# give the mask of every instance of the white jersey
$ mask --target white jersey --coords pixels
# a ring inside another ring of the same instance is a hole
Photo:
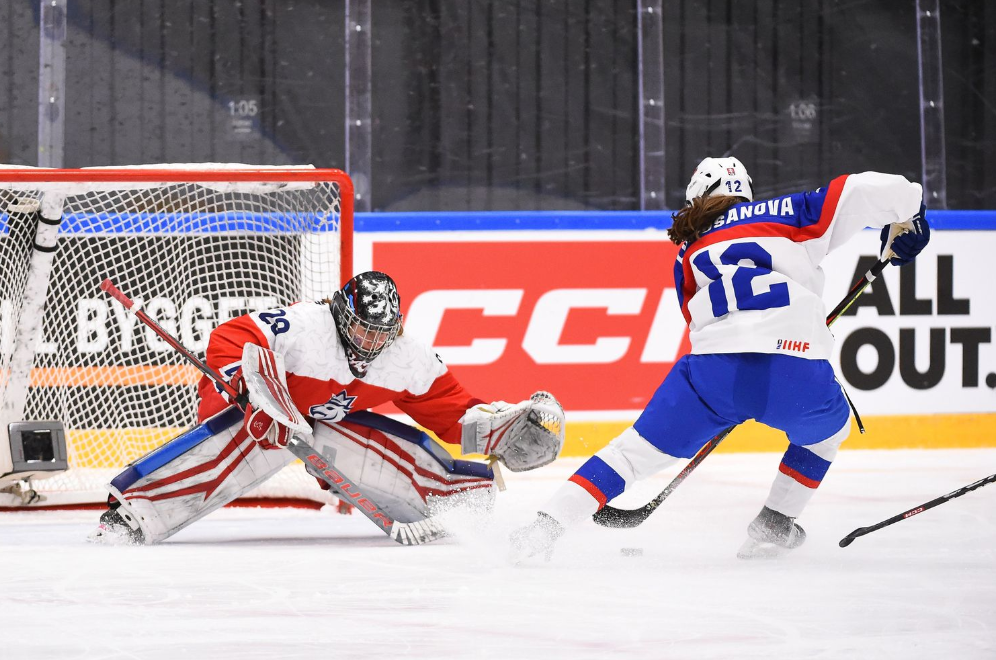
[[[922,203],[922,187],[898,175],[867,172],[837,177],[826,188],[766,200],[736,204],[718,218],[701,237],[680,247],[675,268],[675,282],[682,311],[689,325],[692,353],[779,353],[811,359],[829,359],[834,341],[826,325],[826,310],[822,300],[824,277],[820,264],[825,256],[865,227],[881,227],[913,218]]]
[[[410,337],[401,335],[371,363],[364,379],[356,378],[351,374],[328,304],[303,302],[286,307],[251,313],[219,325],[210,335],[206,355],[208,365],[228,378],[240,367],[244,343],[251,343],[271,349],[284,357],[288,389],[294,402],[302,414],[317,420],[337,422],[351,412],[370,409],[390,402],[448,443],[459,443],[461,435],[460,419],[470,407],[483,403],[465,390],[430,347]],[[218,388],[205,376],[199,386],[202,399]],[[214,407],[201,410],[198,415],[203,419],[227,404],[219,399]]]

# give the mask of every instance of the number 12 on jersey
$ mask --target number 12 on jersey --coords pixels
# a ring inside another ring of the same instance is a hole
[[[743,242],[730,244],[719,256],[720,264],[737,267],[731,278],[736,309],[741,310],[761,310],[789,306],[788,284],[784,282],[774,283],[763,293],[754,293],[752,279],[772,272],[772,256],[758,244],[753,242]],[[709,250],[702,250],[693,258],[692,263],[695,268],[710,280],[707,291],[712,307],[713,316],[717,318],[730,313],[730,304],[719,268],[713,261]],[[753,263],[753,266],[741,264],[745,260]]]

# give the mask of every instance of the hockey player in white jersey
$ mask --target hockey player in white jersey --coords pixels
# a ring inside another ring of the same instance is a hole
[[[645,478],[683,458],[691,458],[709,440],[728,427],[753,419],[786,433],[790,441],[762,510],[748,526],[748,538],[738,555],[744,558],[783,553],[804,543],[805,530],[795,522],[819,486],[850,429],[850,408],[829,362],[833,340],[824,320],[822,259],[865,227],[881,227],[882,255],[891,248],[894,266],[912,261],[930,240],[921,187],[901,176],[868,172],[837,177],[825,188],[755,202],[752,181],[738,158],[705,158],[696,169],[686,189],[686,206],[675,214],[669,238],[680,247],[673,273],[679,304],[689,328],[691,352],[677,361],[636,422],[591,458],[541,508],[537,520],[513,535],[512,559],[516,561],[541,553],[547,556],[565,527],[590,517],[637,479]]]
[[[282,390],[313,428],[313,446],[370,493],[395,521],[416,522],[427,516],[430,503],[479,489],[494,497],[493,473],[485,464],[451,459],[431,438],[406,424],[365,411],[390,401],[446,443],[460,444],[463,454],[491,455],[513,471],[534,469],[554,460],[562,447],[564,430],[563,410],[550,393],[538,392],[519,404],[487,403],[467,392],[428,345],[404,335],[399,297],[394,281],[384,273],[373,271],[358,275],[328,299],[248,314],[221,324],[211,333],[206,352],[206,365],[226,378],[240,395],[248,392],[242,366],[243,355],[279,355]],[[199,383],[199,425],[132,464],[109,484],[109,504],[92,541],[156,543],[259,485],[295,459],[286,448],[291,431],[261,409],[239,410],[207,375]]]

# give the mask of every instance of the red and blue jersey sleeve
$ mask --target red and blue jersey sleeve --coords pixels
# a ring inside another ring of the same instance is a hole
[[[215,369],[219,369],[231,363],[241,361],[244,346],[248,343],[256,344],[265,348],[271,348],[264,333],[250,315],[246,314],[221,324],[211,332],[206,353],[207,364]]]
[[[250,343],[270,349],[269,343],[264,333],[251,317],[247,314],[225,322],[214,329],[210,334],[206,351],[206,362],[209,367],[219,373],[227,380],[232,377],[241,361],[245,344]],[[220,387],[211,379],[203,375],[198,384],[198,395],[200,399],[198,410],[198,419],[202,420],[213,415],[230,405],[226,397],[222,396]]]

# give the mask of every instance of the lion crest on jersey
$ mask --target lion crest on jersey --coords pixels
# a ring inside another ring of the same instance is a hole
[[[343,419],[351,410],[357,397],[348,395],[345,389],[330,398],[326,403],[309,407],[309,416],[317,420],[332,422],[337,422]]]

